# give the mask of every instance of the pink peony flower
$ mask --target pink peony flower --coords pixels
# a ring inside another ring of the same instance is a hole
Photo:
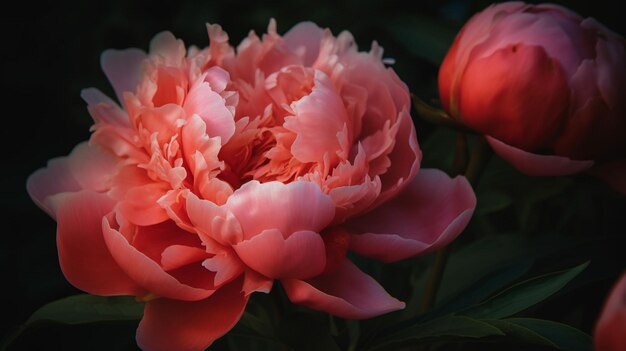
[[[283,36],[278,35],[273,20],[262,39],[251,33],[234,51],[220,25],[208,25],[210,44],[206,49],[188,48],[168,32],[158,34],[151,43],[149,54],[137,49],[109,50],[102,55],[102,68],[112,84],[121,105],[91,87],[81,93],[94,120],[90,141],[78,145],[69,156],[52,160],[29,178],[27,188],[34,201],[58,221],[58,248],[61,267],[68,280],[78,288],[96,295],[133,295],[147,304],[137,332],[138,345],[145,350],[202,350],[231,329],[241,317],[251,292],[269,292],[276,280],[282,284],[292,302],[351,319],[367,318],[403,308],[405,304],[391,296],[374,280],[345,257],[347,251],[389,262],[436,250],[452,241],[468,223],[477,201],[465,177],[450,178],[439,170],[420,170],[421,155],[411,118],[408,87],[382,61],[382,50],[375,42],[370,52],[359,52],[351,35],[344,31],[337,37],[309,22],[300,23]]]
[[[621,351],[626,349],[626,273],[624,273],[614,286],[611,291],[606,301],[603,309],[596,324],[594,332],[594,350],[599,351]]]
[[[467,126],[487,135],[490,144],[498,154],[524,173],[531,175],[564,175],[589,170],[626,194],[626,100],[622,97],[626,87],[626,40],[591,18],[584,19],[566,8],[551,4],[527,5],[522,2],[506,2],[492,5],[470,19],[457,36],[443,62],[439,72],[439,92],[444,107],[453,116],[462,120]]]

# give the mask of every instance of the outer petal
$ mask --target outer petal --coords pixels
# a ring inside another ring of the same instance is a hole
[[[180,300],[191,301],[201,300],[211,295],[214,290],[195,288],[182,283],[171,275],[165,272],[159,264],[133,247],[121,233],[110,227],[108,220],[105,218],[102,222],[102,228],[104,235],[104,240],[113,258],[127,275],[147,290],[156,295]]]
[[[374,279],[361,271],[347,259],[334,271],[307,281],[291,279],[281,280],[289,298],[293,302],[330,313],[343,318],[352,319],[365,319],[404,308],[405,304],[389,295]]]
[[[426,169],[420,171],[413,181],[404,191],[390,201],[364,216],[354,219],[346,224],[350,231],[358,234],[351,236],[350,249],[360,254],[386,261],[394,261],[434,250],[447,244],[457,237],[469,222],[476,204],[476,199],[471,187],[464,177],[457,177],[451,180],[443,171]]]
[[[174,350],[181,351],[197,351],[204,350],[216,340],[231,330],[240,318],[245,308],[248,298],[241,291],[241,281],[238,280],[221,288],[213,295],[206,299],[194,302],[179,301],[161,298],[148,302],[145,307],[144,314],[137,331],[137,342],[140,347],[145,350],[157,351],[161,350],[166,351]]]
[[[97,146],[91,146],[86,141],[77,145],[67,157],[56,158],[49,161],[47,167],[36,171],[27,179],[27,190],[32,199],[45,211],[54,218],[56,202],[49,197],[66,192],[75,192],[84,189],[98,191],[103,191],[108,188],[109,180],[115,168],[115,159],[109,154]]]
[[[110,49],[103,52],[101,56],[101,65],[103,70],[113,87],[120,102],[124,103],[123,93],[127,91],[134,93],[141,77],[141,65],[146,57],[145,53],[138,49],[131,48],[124,50],[114,50]]]
[[[607,183],[617,191],[626,194],[626,160],[623,160],[602,164],[595,167],[590,170],[591,174],[595,175]]]
[[[542,47],[521,44],[501,48],[489,56],[470,61],[462,77],[459,94],[459,111],[461,119],[470,127],[485,134],[494,136],[512,145],[528,150],[534,150],[549,146],[566,121],[570,92],[566,77],[561,66],[548,56]]]
[[[57,242],[60,265],[67,280],[79,289],[98,295],[144,295],[145,291],[125,274],[112,257],[104,241],[102,229],[102,218],[113,209],[114,203],[108,196],[88,191],[82,191],[68,196],[58,209],[58,217]]]
[[[310,231],[298,231],[285,238],[281,232],[274,229],[264,231],[257,235],[234,246],[235,250],[243,262],[251,268],[264,275],[271,278],[291,278],[306,279],[320,274],[324,269],[326,263],[324,242],[318,233]]]
[[[304,62],[302,63],[309,68],[315,61],[319,53],[323,30],[314,23],[312,22],[300,22],[287,32],[283,37],[285,44],[290,51],[295,52],[303,51]]]
[[[535,176],[560,176],[578,173],[586,170],[592,167],[594,162],[590,160],[573,160],[566,157],[553,155],[541,155],[530,153],[506,144],[503,142],[491,137],[487,137],[487,140],[495,152],[521,172],[528,175]]]
[[[623,274],[619,280],[612,289],[606,301],[603,309],[596,324],[594,332],[594,350],[599,351],[621,351],[626,349],[626,302],[624,298],[626,295],[626,274]]]
[[[256,181],[250,181],[237,190],[228,200],[226,205],[239,221],[244,233],[245,240],[267,229],[276,229],[287,236],[297,231],[306,230],[318,232],[323,228],[333,219],[335,211],[333,201],[323,193],[317,184],[304,181],[297,181],[287,184],[276,182],[260,183]]]

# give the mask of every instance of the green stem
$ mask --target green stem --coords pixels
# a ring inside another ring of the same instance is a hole
[[[480,137],[473,149],[468,161],[467,159],[468,150],[466,136],[464,133],[458,132],[455,156],[453,163],[453,174],[455,175],[463,173],[473,187],[476,188],[479,180],[492,154],[491,149],[484,137]],[[450,245],[448,245],[437,251],[434,263],[429,277],[427,283],[425,294],[420,307],[420,312],[424,313],[433,307],[436,301],[436,297],[440,286],[447,261],[451,251]]]

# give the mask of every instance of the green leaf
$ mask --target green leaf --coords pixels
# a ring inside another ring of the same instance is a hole
[[[567,325],[553,321],[529,318],[511,318],[499,320],[482,320],[503,331],[509,337],[513,337],[516,341],[531,344],[548,346],[567,351],[590,351],[592,347],[592,340],[590,336],[583,332],[577,329]]]
[[[464,293],[482,279],[515,262],[527,260],[530,245],[526,237],[518,234],[500,234],[493,236],[486,237],[468,244],[451,253],[445,269],[437,299],[438,303],[449,300]]]
[[[532,267],[533,260],[528,258],[505,267],[492,273],[481,279],[472,286],[461,293],[456,297],[445,303],[439,308],[432,312],[438,315],[452,313],[464,308],[482,301],[500,289],[518,279],[526,273]]]
[[[4,350],[25,331],[32,325],[45,322],[53,322],[73,325],[102,322],[138,320],[142,318],[143,314],[143,303],[136,302],[133,297],[123,296],[114,296],[108,297],[85,294],[81,294],[64,298],[47,304],[35,311],[27,321],[17,330],[3,341],[0,350]]]
[[[474,339],[492,336],[505,335],[501,330],[488,323],[476,319],[460,316],[449,315],[425,323],[414,325],[399,332],[391,335],[372,347],[372,350],[384,350],[390,348],[390,345],[399,343],[406,344],[414,344],[418,342],[422,343],[424,338],[435,338],[439,341],[450,339],[455,339],[470,338]]]
[[[495,190],[486,191],[477,195],[476,215],[484,215],[496,212],[506,208],[512,205],[513,201],[512,197],[503,192]]]
[[[459,314],[478,318],[501,319],[513,315],[526,309],[546,299],[561,289],[579,274],[588,266],[589,261],[573,268],[566,270],[548,274],[533,278],[517,284],[513,286],[484,302],[459,312]]]
[[[141,319],[143,312],[143,303],[136,302],[133,297],[121,296],[104,297],[85,294],[71,296],[55,301],[45,305],[33,313],[26,323],[30,323],[41,320],[49,320],[62,323],[71,324],[91,323],[96,322],[122,320],[136,320]]]

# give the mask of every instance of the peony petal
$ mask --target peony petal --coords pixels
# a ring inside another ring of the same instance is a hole
[[[426,169],[421,171],[403,192],[386,203],[364,216],[356,218],[345,224],[352,233],[360,233],[351,236],[350,249],[362,255],[389,262],[428,252],[446,245],[457,237],[469,222],[476,204],[476,198],[470,185],[464,177],[449,178],[443,171],[431,169]]]
[[[196,114],[200,116],[206,125],[206,130],[202,132],[207,134],[209,137],[220,136],[223,144],[227,143],[235,131],[235,127],[234,116],[226,106],[224,98],[214,91],[209,83],[203,82],[192,87],[189,92],[185,100],[183,107],[188,117]]]
[[[200,351],[205,349],[217,339],[231,330],[241,317],[245,308],[248,298],[241,291],[241,281],[235,281],[223,287],[210,297],[203,300],[192,302],[179,301],[161,298],[148,302],[145,307],[144,314],[137,331],[137,343],[143,350],[160,351],[176,350],[181,351]]]
[[[270,292],[272,288],[274,280],[270,278],[266,277],[255,271],[251,269],[246,267],[244,270],[244,280],[242,290],[246,295],[246,296],[254,292],[261,292],[266,294]]]
[[[394,148],[388,156],[391,162],[390,166],[385,173],[380,176],[383,185],[380,197],[376,200],[375,205],[383,203],[401,191],[413,178],[419,172],[422,155],[417,139],[415,128],[408,110],[406,108],[399,112],[398,120],[399,126]]]
[[[104,218],[102,223],[102,227],[106,244],[114,259],[128,276],[151,293],[158,296],[188,301],[194,301],[204,299],[212,294],[213,290],[195,288],[180,282],[172,276],[164,271],[162,267],[156,262],[133,247],[121,233],[111,227],[108,220]]]
[[[77,145],[67,157],[56,158],[49,161],[46,168],[39,169],[30,176],[27,181],[27,191],[36,204],[54,218],[55,214],[55,206],[50,197],[54,195],[66,192],[75,192],[83,189],[97,191],[108,190],[109,180],[115,170],[115,158],[99,147],[90,145],[86,141]]]
[[[626,194],[626,160],[604,163],[594,167],[590,171],[590,173],[596,176],[608,184],[614,189],[619,192]]]
[[[460,117],[467,126],[486,135],[490,135],[524,150],[536,150],[549,147],[566,122],[570,97],[570,91],[567,78],[561,65],[548,55],[542,47],[519,43],[500,48],[489,56],[471,60],[462,76],[458,100]]]
[[[281,232],[275,229],[269,229],[262,232],[248,240],[243,241],[233,247],[243,262],[256,271],[270,278],[290,278],[305,279],[313,277],[321,273],[324,269],[326,263],[324,242],[318,233],[311,231],[298,231],[285,238]]]
[[[104,72],[113,87],[120,102],[124,104],[123,92],[130,92],[134,93],[141,78],[141,67],[143,62],[147,57],[145,53],[138,49],[130,48],[132,49],[118,50],[110,49],[103,52],[101,56],[101,65]]]
[[[224,245],[233,245],[239,242],[243,239],[243,235],[241,227],[238,221],[228,210],[209,201],[199,199],[194,193],[189,193],[187,197],[187,213],[191,222],[200,232],[209,236],[213,239]]]
[[[297,231],[306,230],[318,232],[323,228],[334,218],[335,206],[330,197],[324,194],[316,183],[302,181],[297,181],[287,184],[276,182],[259,183],[258,181],[250,181],[239,188],[228,200],[225,206],[235,215],[241,225],[244,235],[244,239],[248,239],[257,234],[267,229],[278,229],[285,237]]]
[[[306,21],[307,22],[300,22],[290,29],[283,37],[285,44],[290,51],[296,53],[303,49],[304,66],[310,67],[315,61],[319,54],[323,30],[314,23]]]
[[[620,278],[613,287],[608,297],[596,323],[594,331],[594,350],[599,351],[623,351],[626,347],[626,335],[624,332],[624,326],[626,326],[626,302],[624,298],[626,295],[626,272]]]
[[[404,308],[405,304],[389,295],[374,279],[357,268],[353,263],[346,259],[335,271],[307,281],[293,279],[281,280],[290,300],[295,303],[304,305],[311,308],[324,311],[343,318],[352,319],[362,319],[369,318]]]
[[[503,142],[491,137],[486,137],[493,150],[501,157],[507,161],[522,173],[533,176],[560,176],[578,173],[586,170],[592,167],[594,162],[590,160],[583,161],[570,159],[566,157],[553,155],[541,155],[530,153],[506,144]]]
[[[199,248],[182,245],[172,245],[163,250],[161,257],[161,266],[167,271],[177,269],[189,264],[203,260],[208,257],[208,253],[206,251]]]
[[[71,195],[59,206],[57,214],[58,227],[57,232],[57,243],[61,268],[68,281],[79,289],[98,295],[144,295],[145,291],[128,277],[113,259],[104,241],[101,222],[104,216],[113,210],[114,201],[106,195],[87,191],[82,191]]]
[[[220,252],[216,253],[213,257],[207,259],[202,262],[202,266],[210,271],[215,272],[214,283],[215,286],[220,286],[230,281],[240,275],[245,270],[245,266],[234,251],[230,248],[225,248]]]
[[[329,77],[321,71],[316,70],[314,74],[314,87],[310,94],[293,103],[291,107],[295,113],[294,117],[286,117],[283,126],[287,129],[297,134],[296,138],[291,148],[293,156],[301,162],[323,162],[326,154],[330,159],[331,164],[337,161],[338,155],[342,150],[339,140],[338,135],[343,129],[348,119],[346,110],[341,99]]]

